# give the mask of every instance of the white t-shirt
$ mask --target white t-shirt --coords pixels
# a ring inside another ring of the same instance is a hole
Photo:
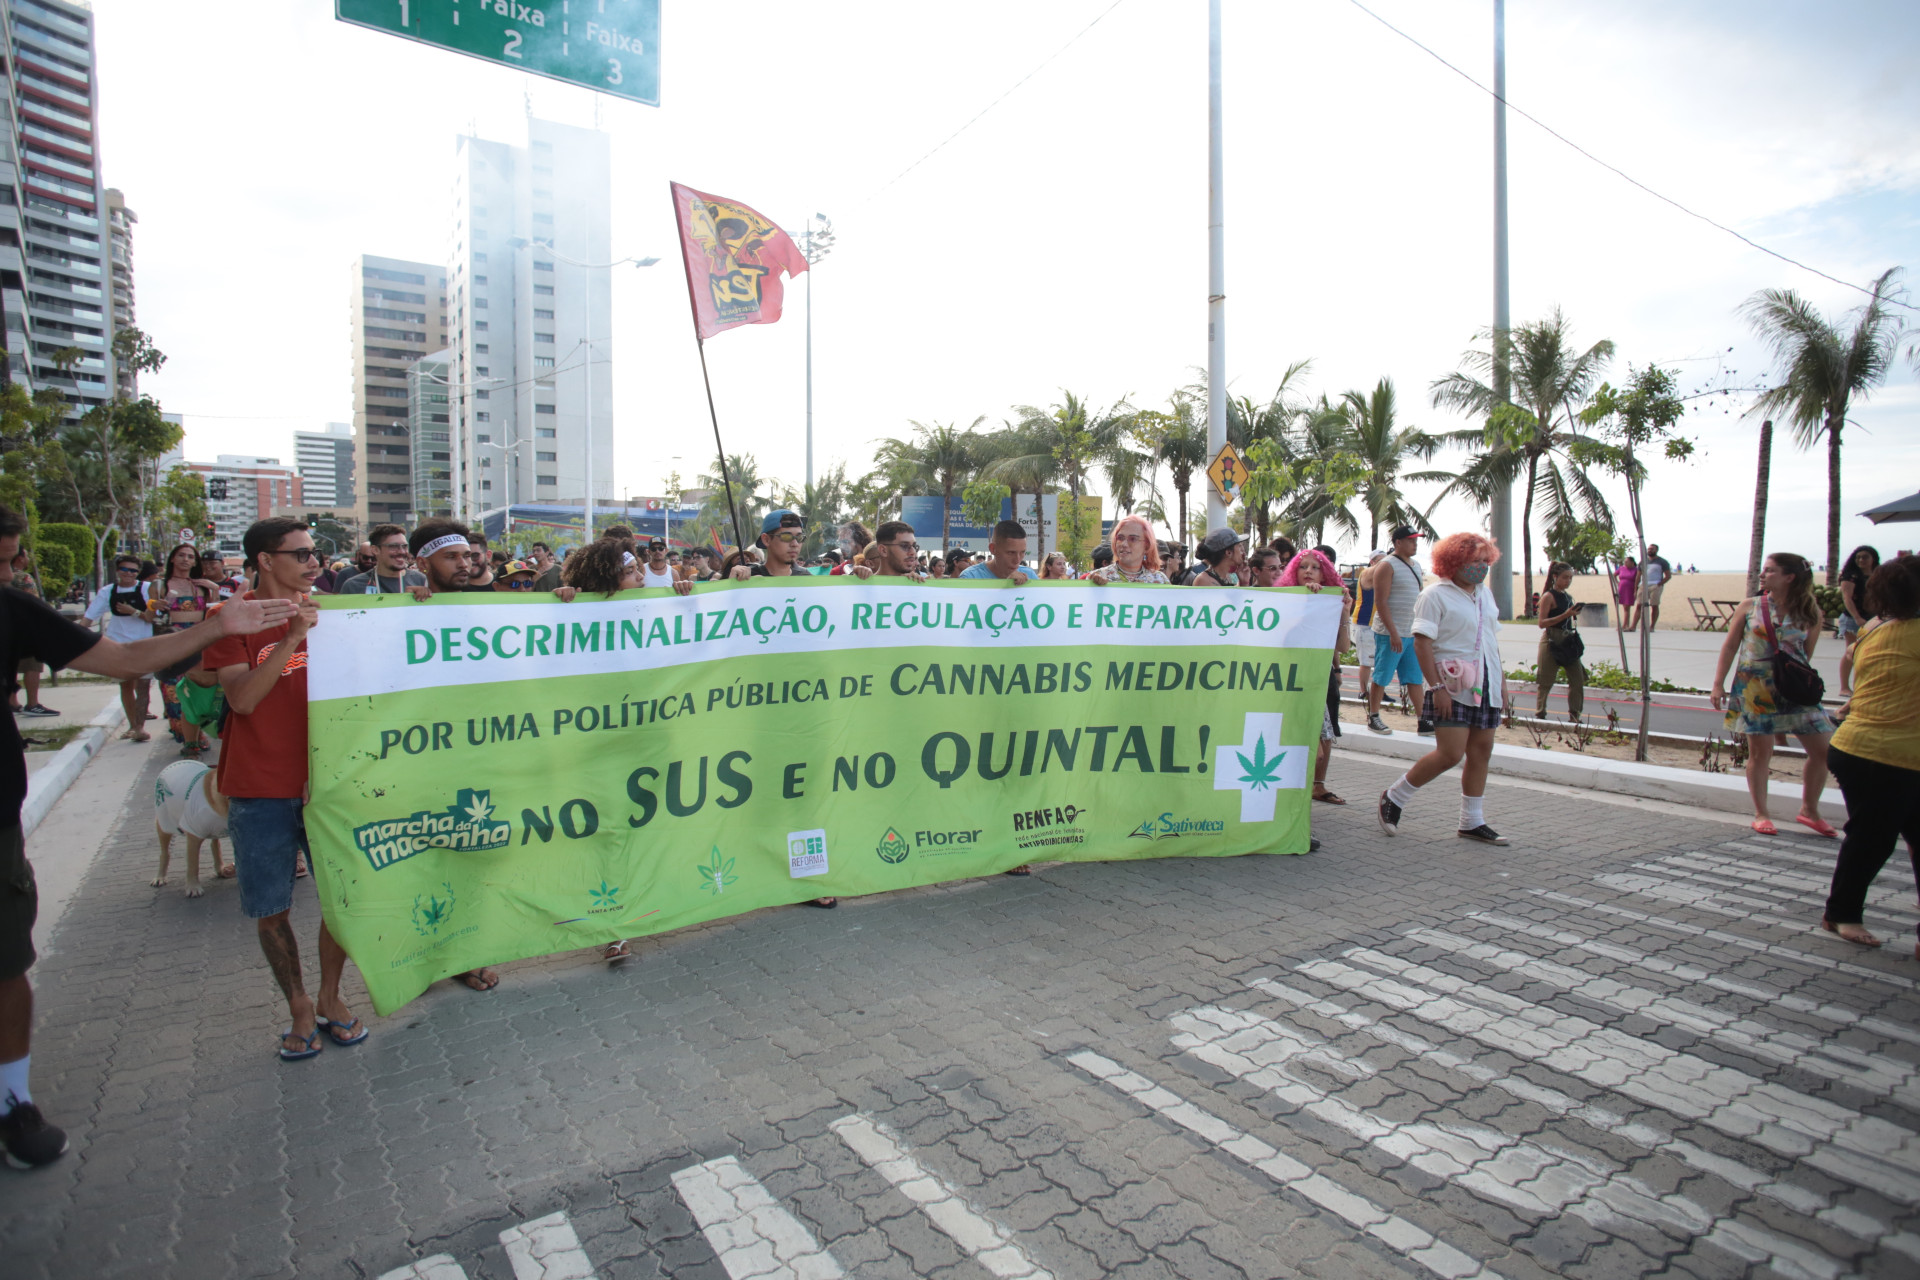
[[[122,615],[112,612],[110,602],[113,595],[122,595],[122,602],[144,609],[149,598],[147,583],[141,582],[129,591],[116,593],[115,587],[111,585],[100,588],[84,613],[89,622],[105,618],[104,637],[117,643],[131,643],[153,637],[153,625],[143,617]]]
[[[1501,706],[1502,668],[1498,646],[1499,624],[1498,607],[1484,582],[1470,593],[1447,579],[1423,589],[1413,609],[1412,634],[1432,638],[1435,662],[1446,660],[1468,661],[1478,658],[1482,664],[1489,708]]]
[[[671,588],[676,580],[670,567],[664,572],[656,574],[648,564],[642,561],[643,586],[647,588]]]

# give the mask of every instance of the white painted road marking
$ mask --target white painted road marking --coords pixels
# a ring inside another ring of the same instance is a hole
[[[414,1262],[383,1274],[378,1280],[468,1280],[467,1275],[451,1255],[437,1254]]]
[[[1920,1204],[1920,1134],[1821,1099],[1804,1096],[1778,1085],[1567,1014],[1535,1006],[1501,992],[1370,949],[1356,947],[1344,956],[1392,977],[1382,978],[1334,961],[1311,961],[1297,967],[1309,976],[1499,1048],[1792,1157],[1852,1183],[1909,1204]]]
[[[923,1166],[892,1131],[861,1113],[837,1119],[830,1127],[858,1156],[917,1206],[944,1233],[991,1273],[1006,1280],[1053,1280],[1051,1273],[1039,1267],[1018,1245],[1010,1231],[967,1205],[960,1191]]]
[[[729,1155],[673,1173],[672,1182],[732,1280],[839,1280],[845,1273],[831,1254],[747,1172],[736,1158]]]
[[[1469,1280],[1483,1276],[1497,1279],[1498,1273],[1411,1222],[1393,1214],[1370,1199],[1346,1189],[1262,1141],[1099,1054],[1084,1050],[1068,1055],[1067,1061],[1202,1139],[1267,1175],[1271,1180],[1381,1240],[1385,1245],[1445,1280]]]
[[[517,1280],[594,1280],[594,1270],[579,1242],[576,1232],[564,1212],[557,1212],[538,1219],[526,1222],[499,1233],[499,1239],[507,1254]]]
[[[1719,1218],[1685,1196],[1663,1194],[1601,1160],[1511,1137],[1484,1125],[1455,1120],[1395,1122],[1329,1094],[1289,1067],[1294,1060],[1337,1053],[1318,1038],[1254,1014],[1203,1006],[1172,1017],[1174,1046],[1429,1174],[1447,1179],[1488,1198],[1545,1221],[1567,1212],[1603,1230],[1618,1231],[1631,1221],[1652,1227],[1679,1241],[1705,1240],[1751,1262],[1756,1254],[1784,1276],[1833,1278],[1841,1265],[1826,1255],[1732,1218]],[[1372,1075],[1370,1068],[1341,1074]]]

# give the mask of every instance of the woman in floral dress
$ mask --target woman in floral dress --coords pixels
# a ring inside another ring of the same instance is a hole
[[[1808,753],[1803,773],[1803,799],[1796,821],[1824,836],[1837,839],[1837,831],[1819,815],[1819,802],[1828,774],[1828,742],[1834,726],[1822,707],[1786,704],[1773,683],[1772,661],[1776,640],[1781,650],[1798,653],[1810,660],[1821,631],[1822,614],[1812,595],[1812,569],[1806,559],[1790,552],[1768,555],[1760,576],[1762,594],[1742,603],[1733,614],[1719,657],[1711,699],[1714,709],[1724,709],[1728,729],[1746,737],[1749,750],[1746,775],[1755,815],[1750,827],[1762,835],[1779,834],[1767,811],[1771,758],[1777,737],[1793,734]],[[1723,690],[1731,668],[1734,676],[1730,695]]]

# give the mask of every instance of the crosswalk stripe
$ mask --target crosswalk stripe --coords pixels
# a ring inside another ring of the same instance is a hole
[[[1659,858],[1657,863],[1695,871],[1707,871],[1756,888],[1756,882],[1775,887],[1770,890],[1775,896],[1788,897],[1799,903],[1822,902],[1832,883],[1830,866],[1827,874],[1818,876],[1802,874],[1709,853],[1692,853]],[[1866,901],[1894,916],[1906,916],[1910,924],[1916,914],[1904,901],[1899,891],[1889,887],[1880,887],[1869,890]]]
[[[1311,961],[1298,966],[1307,975],[1562,1072],[1796,1158],[1844,1180],[1910,1204],[1920,1204],[1920,1135],[1901,1127],[1657,1044],[1370,949],[1354,948],[1345,957],[1391,976],[1384,978],[1335,961]]]
[[[557,1212],[542,1218],[522,1223],[499,1233],[499,1239],[507,1254],[517,1280],[594,1280],[594,1270],[566,1214]]]
[[[1823,857],[1814,854],[1796,852],[1790,847],[1778,844],[1767,844],[1751,841],[1731,841],[1716,847],[1723,850],[1757,854],[1805,866],[1831,870],[1834,864],[1834,857],[1831,853]],[[1837,851],[1837,841],[1832,847]]]
[[[437,1254],[411,1263],[407,1265],[387,1272],[380,1276],[378,1280],[468,1280],[466,1273],[451,1255]]]
[[[1346,1189],[1266,1143],[1097,1053],[1082,1049],[1066,1056],[1073,1065],[1260,1172],[1275,1182],[1382,1241],[1385,1245],[1446,1280],[1500,1279],[1496,1271],[1366,1197]]]
[[[1774,1201],[1802,1215],[1814,1217],[1862,1240],[1888,1242],[1904,1238],[1914,1242],[1906,1251],[1920,1259],[1920,1238],[1889,1236],[1890,1226],[1845,1206],[1834,1206],[1831,1196],[1774,1177],[1761,1169],[1709,1152],[1692,1143],[1598,1105],[1523,1078],[1509,1075],[1472,1057],[1459,1054],[1334,1001],[1314,996],[1273,979],[1250,979],[1250,987],[1340,1025],[1359,1030],[1481,1084],[1491,1086],[1552,1113],[1573,1118],[1650,1151],[1663,1152],[1739,1188]]]
[[[1711,888],[1730,900],[1751,903],[1753,899],[1734,895],[1761,894],[1766,901],[1759,903],[1767,909],[1782,914],[1804,914],[1824,901],[1827,884],[1804,881],[1805,888],[1774,887],[1772,883],[1756,883],[1764,879],[1777,880],[1791,884],[1795,877],[1764,877],[1758,874],[1742,874],[1740,869],[1721,860],[1708,861],[1699,857],[1688,858],[1670,857],[1654,863],[1633,863],[1632,869],[1685,880]],[[1916,922],[1915,912],[1888,903],[1888,891],[1878,889],[1867,896],[1866,905],[1871,911],[1885,916],[1904,928]]]
[[[1654,876],[1619,874],[1602,874],[1594,877],[1594,882],[1603,886],[1662,900],[1718,915],[1786,928],[1804,927],[1804,922],[1778,915],[1775,903],[1745,897],[1724,889],[1712,889],[1680,881],[1671,876]],[[1741,905],[1730,906],[1723,903],[1736,903]]]
[[[836,1119],[829,1127],[867,1164],[905,1195],[944,1233],[993,1275],[1008,1280],[1053,1280],[1051,1273],[1036,1265],[1004,1227],[970,1207],[959,1190],[922,1165],[891,1130],[861,1113]]]
[[[1640,987],[1440,930],[1416,928],[1405,931],[1408,938],[1568,991],[1594,1003],[1681,1028],[1762,1059],[1808,1071],[1896,1101],[1911,1110],[1920,1110],[1920,1083],[1911,1067],[1895,1059],[1825,1044],[1799,1033],[1775,1030],[1749,1018],[1736,1017],[1680,997]]]
[[[673,1184],[732,1280],[838,1280],[845,1275],[838,1261],[731,1155],[678,1171],[671,1176]]]
[[[1548,900],[1688,936],[1702,937],[1785,960],[1877,981],[1911,990],[1920,986],[1914,979],[1891,973],[1726,932],[1558,892],[1536,889],[1529,892]]]
[[[1679,1194],[1662,1195],[1644,1183],[1593,1158],[1557,1151],[1485,1126],[1455,1121],[1393,1122],[1328,1093],[1288,1068],[1293,1059],[1332,1052],[1321,1040],[1255,1014],[1203,1006],[1169,1020],[1181,1032],[1172,1039],[1174,1046],[1417,1168],[1542,1220],[1568,1213],[1604,1230],[1618,1230],[1627,1222],[1640,1222],[1681,1241],[1699,1239],[1722,1246],[1746,1261],[1757,1251],[1781,1274],[1834,1277],[1841,1265],[1832,1258],[1735,1219],[1718,1217]]]

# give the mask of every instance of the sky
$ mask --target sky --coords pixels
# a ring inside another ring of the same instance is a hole
[[[997,423],[1071,391],[1097,406],[1159,407],[1207,361],[1207,5],[1200,0],[975,0],[966,6],[663,1],[663,105],[645,107],[337,22],[326,0],[247,5],[243,22],[182,21],[181,6],[97,0],[103,173],[140,216],[135,249],[139,321],[170,359],[142,388],[186,418],[189,458],[233,452],[292,458],[291,432],[350,419],[349,265],[360,252],[436,261],[444,252],[456,135],[520,140],[525,112],[609,132],[614,160],[613,254],[663,258],[615,273],[612,354],[617,492],[660,493],[670,471],[690,485],[715,457],[668,200],[669,180],[742,200],[790,228],[826,213],[838,243],[813,276],[814,469],[867,470],[876,439],[910,434],[913,423]],[[1492,320],[1492,104],[1487,94],[1346,0],[1226,0],[1223,4],[1227,359],[1231,393],[1266,399],[1290,363],[1311,359],[1304,387],[1331,396],[1392,379],[1402,423],[1437,432],[1471,425],[1430,406],[1428,392]],[[1785,0],[1514,3],[1507,6],[1508,100],[1658,193],[1845,282],[1920,263],[1920,9],[1872,0],[1818,8]],[[1613,340],[1615,380],[1653,360],[1678,371],[1683,391],[1756,385],[1770,370],[1738,308],[1760,288],[1792,288],[1837,317],[1864,295],[1776,259],[1664,203],[1510,113],[1511,311],[1518,324],[1563,308],[1581,345]],[[1756,452],[1749,394],[1697,399],[1680,427],[1699,447],[1689,465],[1656,463],[1646,491],[1650,535],[1671,559],[1707,570],[1745,568]],[[720,334],[707,348],[725,445],[796,488],[805,474],[806,280],[801,279],[781,323]],[[1845,437],[1842,543],[1920,548],[1920,525],[1874,527],[1853,513],[1920,489],[1920,384],[1905,363],[1852,416]],[[1367,7],[1485,85],[1492,81],[1490,0],[1369,0]],[[1825,464],[1780,438],[1774,458],[1768,547],[1825,554]],[[1477,525],[1474,509],[1450,500],[1434,516],[1442,530]]]

